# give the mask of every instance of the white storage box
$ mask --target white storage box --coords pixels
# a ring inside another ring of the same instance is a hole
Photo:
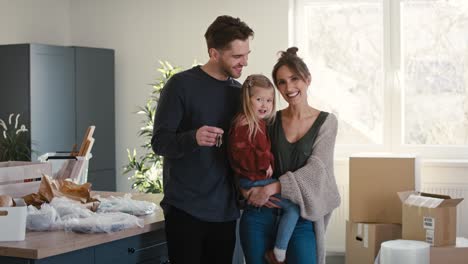
[[[52,168],[50,164],[38,162],[10,161],[8,161],[10,162],[0,162],[0,194],[12,196],[14,198],[19,198],[29,194],[37,192],[41,181],[42,175],[45,174],[50,176],[52,172]]]
[[[21,241],[25,239],[26,225],[27,211],[27,207],[22,199],[15,199],[16,207],[0,207],[0,241]]]
[[[54,179],[59,179],[63,180],[68,179],[72,181],[77,184],[83,184],[87,182],[88,171],[89,161],[92,157],[92,154],[90,153],[86,156],[70,156],[69,153],[62,153],[50,152],[52,153],[47,153],[38,157],[38,161],[50,163],[52,167],[52,174],[48,176],[50,176]]]

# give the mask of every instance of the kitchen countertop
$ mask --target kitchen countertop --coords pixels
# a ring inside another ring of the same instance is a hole
[[[143,200],[153,202],[159,206],[157,210],[153,214],[141,217],[145,223],[143,228],[137,227],[116,232],[110,233],[82,234],[83,233],[66,232],[62,230],[58,231],[36,232],[27,231],[25,240],[12,242],[0,242],[0,256],[5,256],[32,259],[40,259],[93,246],[145,233],[160,229],[164,227],[164,219],[162,210],[159,205],[162,198],[162,194],[152,194],[132,193],[132,198],[136,200]],[[103,197],[112,195],[117,196],[122,195],[125,193],[105,192],[93,192],[93,195],[97,194]]]

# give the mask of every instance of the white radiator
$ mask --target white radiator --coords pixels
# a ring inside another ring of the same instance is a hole
[[[346,221],[349,217],[349,184],[338,184],[338,189],[340,193],[341,197],[341,203],[340,207],[336,209],[333,213],[327,230],[326,237],[326,244],[328,253],[339,253],[345,251],[345,243]]]

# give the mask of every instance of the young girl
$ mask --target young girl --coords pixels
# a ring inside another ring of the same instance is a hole
[[[273,85],[269,79],[263,75],[249,75],[243,84],[241,92],[241,111],[235,118],[229,133],[228,152],[232,167],[237,177],[239,177],[239,183],[241,188],[247,190],[253,187],[266,185],[278,180],[271,178],[273,174],[274,158],[271,151],[271,144],[267,132],[266,125],[274,122],[275,112],[275,91]],[[299,217],[299,207],[288,200],[277,196],[278,199],[273,202],[284,210],[281,219],[280,217],[274,250],[265,253],[265,257],[270,264],[284,263],[287,246]]]

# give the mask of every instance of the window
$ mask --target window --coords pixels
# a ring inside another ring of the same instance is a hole
[[[309,90],[309,102],[316,107],[335,113],[340,121],[337,142],[337,153],[341,156],[360,151],[416,152],[427,158],[448,158],[455,159],[468,158],[468,0],[294,0],[292,9],[290,42],[299,48],[299,55],[304,58],[312,73],[312,84]]]

